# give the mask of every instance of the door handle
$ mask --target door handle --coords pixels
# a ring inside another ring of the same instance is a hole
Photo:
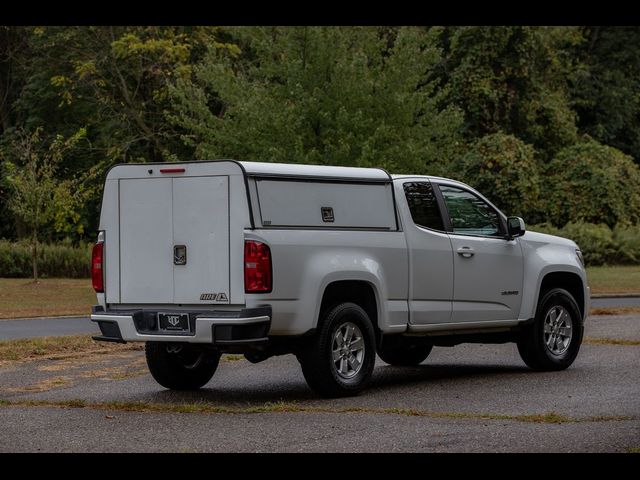
[[[187,247],[184,245],[174,245],[174,250],[173,261],[174,265],[186,265],[187,259]]]
[[[465,246],[464,246],[457,249],[457,253],[463,257],[466,258],[470,258],[473,256],[475,252],[474,252],[473,248]]]

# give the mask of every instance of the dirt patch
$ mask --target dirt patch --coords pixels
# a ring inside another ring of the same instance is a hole
[[[6,387],[1,390],[8,393],[35,393],[47,391],[57,388],[60,388],[72,385],[72,379],[67,376],[56,376],[52,377],[49,377],[45,379],[29,385],[21,387]]]
[[[37,366],[35,370],[51,375],[27,385],[0,387],[0,391],[7,393],[20,393],[41,392],[60,388],[64,388],[77,383],[84,379],[99,379],[109,381],[122,380],[148,374],[145,357],[134,351],[127,352],[114,352],[109,355],[101,354],[78,354],[74,358],[56,359],[49,359],[49,363]]]
[[[75,399],[66,401],[0,400],[0,406],[75,408],[89,408],[103,410],[134,412],[169,413],[192,414],[196,413],[213,414],[249,414],[272,413],[324,413],[333,414],[356,413],[413,416],[434,418],[469,419],[508,421],[555,424],[587,422],[605,422],[634,420],[633,416],[619,416],[570,417],[553,412],[541,414],[508,415],[465,412],[435,412],[412,409],[356,407],[334,408],[302,405],[294,402],[270,402],[257,406],[235,407],[216,405],[207,403],[173,404],[169,403],[165,404],[140,402],[113,402],[95,403]]]
[[[589,345],[608,345],[631,346],[640,346],[640,341],[635,340],[631,340],[610,338],[595,338],[587,337],[583,339],[583,343]]]
[[[589,314],[592,316],[598,316],[621,315],[627,315],[640,314],[640,307],[636,306],[632,306],[628,307],[622,307],[600,308],[592,308]]]
[[[87,354],[98,355],[111,354],[128,351],[143,350],[144,345],[140,343],[121,344],[98,342],[92,340],[91,336],[83,335],[75,336],[49,337],[4,341],[0,341],[0,368],[20,362],[40,360],[45,359],[56,360],[82,357],[86,358]]]

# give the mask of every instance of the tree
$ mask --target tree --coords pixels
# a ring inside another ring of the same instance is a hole
[[[443,106],[444,92],[433,74],[433,68],[440,60],[440,52],[436,45],[438,32],[418,29],[300,27],[296,28],[243,28],[230,30],[233,40],[241,49],[211,49],[202,62],[194,66],[193,79],[178,79],[176,87],[171,89],[176,113],[168,117],[186,131],[185,142],[194,147],[197,158],[216,158],[227,157],[262,161],[385,167],[391,171],[441,173],[462,144],[460,133],[462,118],[457,108]]]
[[[27,126],[45,125],[45,133],[69,135],[79,128],[86,128],[88,137],[91,141],[91,155],[80,155],[71,159],[80,168],[86,168],[101,160],[105,161],[105,168],[116,162],[168,161],[176,158],[185,148],[172,126],[164,120],[164,111],[169,107],[167,87],[177,77],[190,74],[190,65],[203,51],[202,42],[216,36],[218,29],[211,27],[121,27],[97,26],[93,27],[39,27],[29,29],[30,46],[34,53],[22,94],[16,104],[16,110],[22,115]]]
[[[594,26],[582,28],[586,41],[578,45],[573,54],[581,66],[571,77],[571,92],[573,107],[577,114],[580,129],[602,143],[610,145],[633,157],[640,164],[640,48],[640,27],[635,26],[623,27],[615,27]]]
[[[571,56],[566,55],[566,50],[584,40],[578,28],[556,27],[497,27],[464,27],[450,28],[445,37],[444,47],[446,51],[443,75],[450,85],[450,100],[465,111],[466,134],[476,138],[501,131],[515,135],[527,144],[532,144],[546,161],[561,148],[577,141],[576,117],[569,100],[567,76],[574,68]]]
[[[483,137],[472,145],[469,150],[454,166],[452,175],[460,176],[462,180],[470,184],[488,196],[492,202],[508,215],[516,215],[524,217],[527,222],[535,223],[539,220],[540,198],[540,177],[533,147],[526,144],[514,136],[501,133],[497,133]]]
[[[0,26],[0,146],[7,134],[14,126],[17,119],[13,105],[18,96],[24,80],[24,68],[32,54],[28,46],[27,28],[16,26]],[[0,238],[14,235],[17,226],[7,206],[9,192],[6,184],[0,175]]]
[[[85,129],[87,141],[68,151],[55,173],[59,180],[80,181],[87,187],[93,180],[98,187],[83,192],[93,192],[83,204],[79,220],[85,232],[93,233],[96,229],[104,172],[114,163],[127,162],[168,161],[193,158],[192,152],[180,139],[180,130],[165,120],[164,113],[171,108],[168,96],[168,87],[177,77],[190,75],[191,64],[199,60],[206,49],[203,45],[218,45],[224,49],[225,43],[216,41],[223,33],[219,27],[107,27],[0,27],[0,95],[2,91],[5,70],[13,72],[6,102],[0,104],[0,115],[4,122],[3,108],[9,111],[10,129],[0,130],[0,148],[11,141],[13,127],[32,131],[41,127],[43,137],[71,136],[80,129]],[[15,225],[20,225],[19,219],[7,218],[7,222],[0,222],[0,236],[17,237]],[[0,208],[7,200],[8,190],[0,185]],[[0,212],[0,221],[6,215],[3,208]]]
[[[561,150],[545,168],[542,186],[542,194],[545,201],[548,220],[560,228],[569,221],[580,221],[594,223],[606,223],[611,229],[617,224],[637,224],[640,220],[640,168],[634,163],[632,158],[615,148],[603,145],[587,137],[580,143]]]
[[[14,214],[20,218],[31,231],[32,267],[34,281],[38,282],[38,270],[37,266],[39,233],[44,226],[53,219],[59,221],[65,217],[64,211],[73,207],[70,201],[73,197],[69,190],[71,186],[69,182],[56,182],[55,174],[65,152],[71,148],[86,134],[81,130],[68,139],[58,136],[47,146],[43,145],[42,128],[32,133],[21,131],[16,134],[11,149],[21,163],[17,164],[10,160],[4,160],[3,167],[6,173],[6,181],[10,187],[12,194],[9,205]]]

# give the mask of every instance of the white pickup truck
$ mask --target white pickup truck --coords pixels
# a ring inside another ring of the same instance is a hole
[[[95,340],[119,342],[146,342],[146,360],[156,382],[169,389],[198,389],[214,375],[222,352],[243,353],[250,362],[259,362],[277,354],[296,354],[309,387],[324,397],[352,395],[362,390],[371,378],[376,354],[390,365],[417,365],[426,359],[433,346],[452,346],[465,342],[495,343],[516,342],[524,363],[536,370],[562,370],[571,365],[579,351],[590,298],[581,252],[574,241],[525,230],[523,220],[505,216],[481,194],[459,181],[427,176],[391,175],[381,169],[220,161],[161,164],[123,164],[109,170],[105,184],[98,239],[92,254],[92,278],[98,301],[90,316],[102,332]]]

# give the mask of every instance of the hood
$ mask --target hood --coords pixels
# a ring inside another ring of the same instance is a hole
[[[528,243],[541,245],[544,244],[549,244],[562,245],[568,247],[578,248],[577,244],[573,241],[569,239],[563,237],[531,231],[527,230],[521,238],[524,241]]]

